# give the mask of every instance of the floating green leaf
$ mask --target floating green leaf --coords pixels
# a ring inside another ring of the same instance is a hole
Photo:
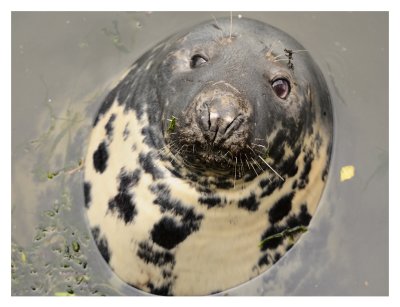
[[[49,172],[47,173],[47,177],[48,179],[52,179],[58,175],[59,173],[59,171],[54,171],[56,172]]]

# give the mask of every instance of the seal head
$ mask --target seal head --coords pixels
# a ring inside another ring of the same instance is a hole
[[[324,78],[307,50],[286,33],[259,21],[242,18],[231,23],[229,18],[208,22],[169,37],[146,53],[130,67],[129,71],[105,99],[95,120],[86,158],[84,191],[88,220],[96,243],[102,256],[120,278],[134,287],[154,294],[171,295],[200,295],[218,292],[240,284],[262,273],[288,251],[307,228],[320,200],[327,177],[332,146],[333,118],[330,97]]]

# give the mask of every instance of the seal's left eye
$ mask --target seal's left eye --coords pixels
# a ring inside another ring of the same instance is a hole
[[[283,78],[279,78],[281,79],[277,79],[272,82],[272,87],[275,93],[278,97],[282,99],[286,99],[288,96],[290,92],[290,84],[288,80]]]
[[[208,60],[204,56],[197,54],[193,56],[192,57],[190,63],[190,67],[193,68],[195,68],[206,63]]]

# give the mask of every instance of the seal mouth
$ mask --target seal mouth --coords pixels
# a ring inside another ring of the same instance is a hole
[[[253,143],[234,153],[221,147],[216,146],[212,147],[206,147],[200,144],[176,143],[172,143],[167,145],[169,153],[173,160],[175,165],[180,165],[184,167],[188,173],[196,174],[196,176],[214,177],[221,178],[225,180],[232,180],[232,182],[243,179],[247,181],[251,180],[258,176],[267,172],[273,172],[281,178],[272,167],[273,163],[267,154],[267,147],[260,144]]]

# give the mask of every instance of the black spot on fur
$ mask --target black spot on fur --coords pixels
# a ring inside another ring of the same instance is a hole
[[[179,171],[175,169],[170,169],[171,175],[172,173],[175,177],[179,178],[183,178],[183,177]]]
[[[139,156],[139,162],[145,172],[151,174],[154,180],[163,178],[163,174],[161,170],[157,168],[152,157],[151,152],[146,153],[148,154],[140,153]]]
[[[113,122],[114,122],[116,118],[116,114],[112,114],[110,117],[110,118],[105,126],[106,134],[109,138],[111,138],[113,133]]]
[[[307,206],[308,205],[304,204],[302,205],[301,205],[299,214],[289,217],[287,221],[287,225],[289,228],[293,228],[297,226],[308,226],[310,222],[312,217],[308,212]]]
[[[270,210],[268,214],[269,214],[269,220],[271,224],[277,223],[278,222],[288,215],[292,207],[292,200],[295,194],[294,192],[291,193],[284,196],[276,202]]]
[[[238,207],[246,209],[250,211],[256,211],[258,208],[260,203],[258,202],[254,193],[251,193],[249,197],[242,199],[239,202]]]
[[[285,131],[284,130],[280,130],[277,134],[273,141],[274,145],[268,153],[269,156],[275,161],[280,161],[284,155],[285,152],[284,149],[285,142],[287,138],[287,135]]]
[[[258,265],[258,266],[262,267],[260,266],[267,265],[267,267],[270,263],[269,254],[267,253],[263,255],[259,258]]]
[[[124,220],[125,224],[131,223],[132,222],[135,215],[137,214],[136,205],[133,201],[133,194],[124,192],[119,192],[114,198],[109,201],[108,206],[109,210],[112,212],[116,212],[118,213],[118,217]]]
[[[95,241],[102,256],[105,260],[108,264],[111,256],[108,246],[108,243],[105,237],[104,236],[102,237],[99,236],[100,232],[100,231],[99,227],[93,227],[91,230],[93,237]]]
[[[244,175],[243,179],[245,182],[249,182],[256,178],[257,176],[256,174],[252,173],[250,174],[245,174],[245,177]]]
[[[84,182],[84,203],[86,208],[89,208],[89,204],[91,201],[91,184],[88,182]]]
[[[103,173],[107,166],[107,161],[109,157],[106,143],[103,140],[103,142],[99,144],[98,148],[96,150],[93,155],[93,164],[96,171],[100,173]]]
[[[207,205],[208,208],[211,208],[216,206],[220,204],[221,204],[221,198],[217,196],[213,195],[207,195],[205,196],[201,196],[198,201],[202,204]]]
[[[175,220],[169,217],[163,217],[153,228],[151,232],[151,236],[153,241],[159,245],[167,249],[171,249],[180,243],[190,234],[190,230],[183,225],[182,225]]]
[[[274,257],[274,263],[275,263],[281,258],[281,254],[277,252]]]
[[[293,155],[286,159],[279,167],[279,171],[281,175],[286,175],[290,177],[292,177],[296,175],[298,171],[298,168],[296,164],[296,161],[301,151],[301,146],[297,146],[296,149],[293,150]]]
[[[150,281],[147,285],[149,287],[150,291],[150,293],[157,295],[167,296],[172,294],[170,294],[170,289],[171,285],[172,284],[168,283],[159,287],[155,287]]]
[[[312,152],[309,152],[305,154],[304,159],[304,167],[299,179],[307,184],[308,182],[308,176],[310,172],[311,168],[311,165],[314,159],[314,156]]]
[[[297,185],[298,181],[297,183],[297,180],[295,180],[292,185],[292,189],[296,189]]]
[[[151,263],[157,266],[162,266],[167,264],[171,264],[174,265],[175,263],[175,259],[173,254],[167,251],[160,251],[154,250],[153,246],[151,245],[147,242],[142,242],[140,243],[139,244],[139,248],[137,254],[140,259],[147,263]]]
[[[126,191],[130,188],[136,185],[140,179],[141,171],[140,169],[136,169],[135,171],[131,172],[126,172],[124,168],[122,168],[119,177],[120,186],[119,184],[119,191]]]
[[[127,123],[124,128],[123,133],[123,140],[126,141],[130,134],[130,130],[128,128],[128,123]]]
[[[304,189],[306,187],[307,183],[305,180],[300,179],[297,185],[298,189]]]
[[[196,191],[200,192],[198,193],[203,193],[208,194],[212,193],[212,190],[210,188],[198,185],[195,185]]]
[[[186,177],[189,178],[187,179],[193,182],[198,182],[199,180],[199,176],[195,175],[197,174],[192,173],[188,173]]]
[[[281,188],[284,182],[279,178],[275,177],[271,179],[265,179],[261,181],[260,182],[260,186],[262,189],[261,198],[272,194],[276,189]]]
[[[136,205],[134,202],[134,194],[128,190],[132,187],[136,185],[139,180],[140,176],[140,169],[136,169],[135,171],[131,172],[127,172],[122,168],[119,177],[119,182],[118,194],[112,199],[108,202],[108,207],[111,212],[117,212],[119,218],[123,219],[126,224],[132,222],[134,217],[137,215]]]
[[[165,278],[169,278],[173,275],[172,274],[170,271],[164,270],[163,269],[162,273],[163,278],[167,279]]]
[[[151,234],[153,241],[164,248],[171,249],[184,240],[192,233],[198,230],[202,219],[203,219],[203,215],[195,213],[194,209],[183,205],[179,200],[172,199],[170,196],[170,192],[167,186],[163,184],[157,184],[151,186],[150,190],[158,196],[154,201],[154,204],[160,206],[162,212],[171,212],[176,218],[166,217],[162,218],[153,228]]]
[[[217,188],[222,189],[229,189],[233,188],[233,183],[230,181],[224,180],[220,180],[215,183],[215,184]]]

